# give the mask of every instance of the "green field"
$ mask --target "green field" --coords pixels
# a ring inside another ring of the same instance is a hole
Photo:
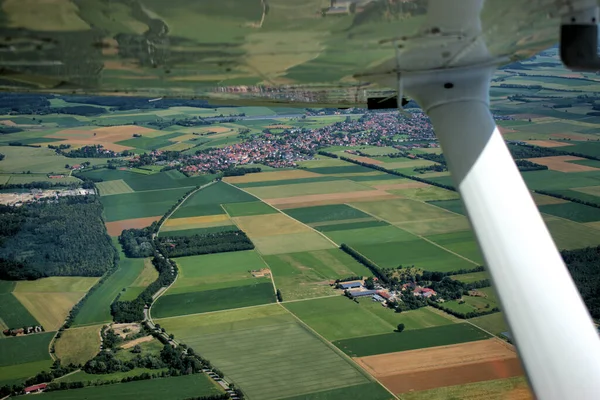
[[[3,294],[12,292],[16,285],[16,282],[14,281],[6,281],[0,280],[0,294]]]
[[[308,183],[273,186],[254,187],[245,189],[250,193],[262,199],[267,199],[280,198],[320,194],[339,193],[371,190],[368,186],[362,185],[349,180],[335,180],[337,181]]]
[[[0,340],[0,367],[36,362],[40,361],[51,360],[49,352],[49,344],[55,333],[53,332],[40,333],[8,338]]]
[[[12,293],[2,293],[0,296],[0,326],[2,329],[9,329],[20,328],[26,326],[34,326],[40,324],[19,301]]]
[[[315,336],[298,322],[283,308],[274,305],[247,310],[239,310],[196,316],[158,320],[161,326],[208,359],[228,377],[240,386],[250,400],[271,400],[369,383],[370,379],[341,356],[338,352]]]
[[[451,278],[458,281],[466,283],[470,283],[486,279],[489,279],[489,274],[485,271],[480,271],[482,272],[477,272],[465,274],[456,275],[452,275]]]
[[[464,231],[460,232],[457,232],[445,234],[429,236],[426,238],[451,251],[469,259],[481,265],[484,263],[483,258],[474,237],[473,233],[470,231]]]
[[[220,289],[164,295],[157,300],[152,309],[152,313],[155,318],[161,318],[216,311],[253,306],[275,302],[275,295],[272,283],[268,282],[239,286]]]
[[[141,267],[135,264],[143,263],[143,267],[141,272],[133,283],[123,292],[121,292],[120,300],[125,301],[132,301],[140,294],[153,282],[159,278],[159,274],[154,265],[152,264],[151,259],[128,259],[124,261],[128,263],[128,268],[134,268],[137,270]]]
[[[337,166],[323,167],[309,168],[310,171],[320,174],[327,175],[341,174],[354,173],[369,173],[374,171],[369,168],[349,163],[347,166]]]
[[[264,256],[264,260],[269,266],[272,272],[276,287],[281,290],[284,301],[332,295],[337,293],[329,284],[330,280],[352,276],[372,276],[371,272],[338,248],[325,250],[302,252]]]
[[[559,249],[576,249],[591,246],[597,246],[600,242],[600,230],[578,223],[569,220],[553,217],[546,217],[545,220],[547,226],[556,244]]]
[[[600,209],[582,204],[568,202],[568,203],[544,205],[539,207],[539,210],[544,213],[568,219],[577,222],[591,222],[600,220]]]
[[[230,185],[223,182],[217,182],[197,192],[185,201],[172,216],[172,218],[184,218],[198,216],[224,214],[225,212],[220,204],[231,203],[235,203],[252,202],[258,199]]]
[[[426,308],[401,313],[397,313],[368,298],[361,299],[358,304],[344,296],[338,290],[339,296],[312,300],[284,303],[285,307],[325,338],[331,341],[393,332],[399,323],[404,323],[407,330],[420,329],[428,327],[439,326],[454,323],[449,319]]]
[[[235,186],[245,189],[251,188],[281,186],[285,186],[297,184],[320,183],[337,181],[344,180],[343,178],[327,176],[322,177],[306,178],[294,179],[276,180],[270,181],[258,182],[236,183]]]
[[[324,232],[330,239],[339,244],[345,243],[350,245],[359,244],[376,244],[390,242],[412,241],[416,239],[414,235],[396,227],[387,225],[389,226],[369,227],[365,227],[352,229],[329,231]],[[343,227],[343,225],[338,226]]]
[[[284,210],[285,213],[294,218],[304,223],[309,224],[321,222],[347,220],[373,217],[345,204],[339,204],[337,205],[328,205],[312,207],[299,208]]]
[[[57,391],[40,394],[43,399],[54,400],[78,400],[82,399],[91,400],[117,399],[130,400],[134,397],[146,400],[180,400],[184,398],[188,398],[213,395],[223,393],[223,390],[204,374],[194,374],[183,376],[156,379],[109,385],[95,386],[79,389]]]
[[[392,398],[391,394],[376,382],[350,386],[338,389],[327,390],[298,396],[288,397],[281,400],[340,400],[349,399],[372,400],[388,400]]]
[[[509,329],[504,319],[504,316],[502,312],[498,312],[500,313],[496,313],[484,316],[469,319],[469,323],[470,322],[478,326],[483,329],[496,335],[499,335],[504,332],[507,332]]]
[[[195,186],[200,186],[209,182],[214,179],[215,175],[203,175],[191,178],[188,178],[180,172],[176,170],[172,170],[153,174],[141,174],[125,170],[112,170],[107,168],[83,172],[82,175],[89,178],[98,179],[105,181],[122,180],[136,192],[143,191],[182,188],[191,188]]]
[[[442,219],[455,216],[444,210],[419,201],[407,199],[391,200],[373,202],[369,202],[353,203],[352,205],[357,208],[392,223],[408,222],[412,221]]]
[[[72,374],[56,379],[55,382],[81,382],[100,383],[115,380],[120,380],[129,377],[138,376],[144,373],[153,374],[159,374],[163,371],[168,371],[168,368],[158,369],[135,368],[126,372],[118,372],[106,374],[89,374],[81,370]]]
[[[252,202],[243,202],[237,203],[223,204],[223,207],[229,216],[234,217],[250,216],[277,213],[278,211],[266,204],[257,200]]]
[[[427,203],[447,210],[457,214],[466,215],[466,212],[462,203],[462,202],[460,199],[450,200],[431,201]]]
[[[335,248],[336,246],[318,233],[313,231],[296,233],[273,235],[269,236],[251,237],[251,239],[260,253],[266,255],[312,251]]]
[[[314,226],[314,228],[321,232],[332,232],[337,231],[350,230],[359,231],[366,228],[370,228],[385,227],[390,225],[387,222],[373,219],[369,221],[356,222],[344,221],[338,221],[332,224],[328,224],[324,225]]]
[[[248,251],[241,251],[202,255],[197,256],[181,257],[176,260],[179,268],[179,276],[173,288],[185,286],[192,286],[207,285],[209,288],[211,284],[228,280],[237,280],[251,277],[249,271],[264,268],[265,264],[260,257],[254,250]]]
[[[122,290],[132,285],[138,277],[144,268],[144,263],[137,259],[127,259],[121,251],[118,269],[113,273],[92,293],[88,297],[81,307],[77,315],[74,320],[73,326],[92,325],[111,321],[110,305]],[[116,244],[116,238],[112,239],[119,250],[121,245]]]
[[[146,217],[159,216],[164,214],[183,196],[191,189],[187,188],[179,188],[177,189],[165,190],[153,192],[151,194],[143,192],[127,193],[101,197],[101,201],[104,206],[104,214],[107,222]]]
[[[335,341],[334,344],[347,354],[353,357],[361,357],[380,354],[455,344],[486,339],[490,337],[488,334],[469,324],[465,323],[453,324],[423,329],[413,330],[407,330],[400,333],[396,332]]]
[[[398,194],[405,198],[410,199],[421,201],[430,201],[449,200],[458,199],[459,197],[458,193],[453,191],[448,190],[433,186],[428,186],[421,188],[413,188],[405,189],[389,190],[390,193]]]
[[[583,187],[588,186],[596,186],[600,185],[600,177],[596,171],[586,172],[569,173],[547,170],[537,171],[523,172],[522,175],[526,183],[530,190],[548,190],[548,191]]]
[[[374,244],[358,244],[353,246],[354,249],[372,261],[379,266],[385,268],[395,268],[401,265],[405,266],[412,265],[425,270],[432,271],[449,272],[461,269],[468,269],[473,268],[475,264],[468,261],[438,247],[422,239],[399,242],[390,242]]]
[[[49,277],[31,281],[18,281],[13,292],[41,293],[46,292],[86,292],[100,279],[96,277]]]
[[[134,138],[118,142],[117,144],[121,145],[149,151],[154,150],[160,149],[162,147],[166,147],[175,143],[174,141],[169,140],[185,135],[181,133],[177,132],[176,133],[166,134],[156,137],[144,137]]]
[[[467,296],[463,296],[462,299],[464,302],[463,304],[459,304],[457,300],[448,301],[444,302],[443,306],[450,309],[460,313],[466,314],[470,312],[481,312],[488,311],[494,308],[499,306],[495,297],[493,294],[488,297]],[[477,289],[477,290],[483,292],[487,289],[492,289],[490,288]]]
[[[131,193],[133,192],[133,189],[127,185],[124,180],[120,179],[119,180],[100,182],[96,183],[96,188],[97,186],[100,195],[103,196],[118,194]]]
[[[51,358],[46,360],[19,364],[0,367],[0,386],[9,385],[9,386],[21,383],[27,379],[36,375],[43,370],[49,370],[52,365]]]
[[[67,164],[71,165],[80,164],[87,161],[94,165],[106,163],[106,159],[70,158],[57,154],[54,150],[43,147],[39,148],[20,146],[0,146],[0,153],[4,154],[6,157],[0,165],[0,172],[5,173],[18,173],[26,171],[31,171],[31,173],[67,173],[70,171],[64,167]],[[37,143],[40,140],[36,140],[31,143]],[[24,142],[24,140],[16,139],[18,141]],[[4,137],[9,135],[0,135]]]
[[[66,329],[55,343],[56,356],[60,359],[63,365],[76,364],[83,364],[95,356],[100,350],[101,343],[100,332],[102,325],[97,325],[78,328]]]

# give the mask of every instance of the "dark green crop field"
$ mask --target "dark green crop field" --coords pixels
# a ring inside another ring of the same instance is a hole
[[[593,207],[577,203],[568,202],[568,203],[544,205],[539,207],[540,211],[544,213],[564,218],[578,222],[587,222],[600,221],[600,209]]]
[[[184,202],[176,212],[172,216],[172,218],[182,218],[207,215],[224,214],[225,212],[220,204],[230,203],[253,202],[259,199],[230,185],[223,182],[218,182],[197,192]]]
[[[363,218],[371,218],[371,216],[350,206],[343,204],[338,204],[336,205],[328,205],[311,207],[299,208],[284,210],[285,213],[298,220],[307,224],[319,222],[343,220]]]
[[[415,330],[409,330],[399,333],[395,332],[386,334],[377,335],[334,341],[335,345],[347,354],[353,357],[359,357],[410,350],[455,344],[486,339],[490,337],[487,333],[467,323],[457,323],[459,324],[446,325],[430,328]]]
[[[50,341],[56,332],[48,332],[8,338],[0,340],[0,367],[46,360],[50,360],[49,349]]]
[[[232,287],[223,289],[167,295],[160,297],[152,309],[152,315],[156,318],[161,318],[229,309],[251,306],[275,302],[275,296],[273,286],[270,282],[256,284]]]

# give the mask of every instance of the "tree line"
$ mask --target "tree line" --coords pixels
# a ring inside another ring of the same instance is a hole
[[[523,172],[541,170],[548,170],[548,166],[539,164],[523,159],[517,159],[516,158],[515,163],[520,171]]]
[[[159,236],[157,242],[157,247],[159,251],[169,257],[179,257],[195,255],[237,251],[254,249],[254,245],[245,233],[240,230],[200,234],[189,236]]]
[[[592,317],[596,319],[600,319],[600,246],[573,250],[566,250],[561,252],[562,257],[582,297]]]
[[[344,243],[340,244],[340,249],[352,257],[357,261],[369,269],[373,274],[375,276],[383,282],[385,283],[389,283],[389,279],[387,275],[381,270],[381,268],[358,252],[349,246]]]
[[[63,182],[39,181],[35,182],[12,184],[8,184],[0,185],[0,189],[52,189],[56,188],[71,189],[75,189],[81,187],[88,189],[92,189],[95,187],[92,185],[85,185],[80,182],[68,182],[70,183]]]
[[[533,158],[567,155],[600,161],[600,157],[590,155],[581,153],[542,147],[532,145],[523,143],[524,144],[508,144],[508,147],[514,159]]]
[[[549,191],[541,190],[534,190],[534,192],[540,194],[569,201],[574,203],[578,203],[584,205],[596,208],[600,208],[600,203],[582,200],[574,197],[572,197],[562,194]]]
[[[118,256],[107,233],[102,216],[102,205],[96,195],[62,197],[56,200],[42,201],[26,204],[20,207],[0,206],[0,278],[10,280],[36,279],[51,276],[101,276],[114,266],[115,260]]]
[[[259,167],[233,167],[227,169],[223,171],[223,176],[225,177],[238,176],[243,176],[250,173],[257,173],[261,172],[262,169]]]
[[[159,273],[159,277],[153,282],[145,288],[143,292],[139,294],[137,298],[131,301],[120,301],[120,293],[111,305],[111,313],[115,322],[120,323],[126,323],[140,321],[144,319],[144,308],[152,304],[153,297],[161,287],[169,286],[175,279],[177,275],[177,266],[175,262],[164,258],[159,252],[155,251],[152,262]]]
[[[443,303],[439,303],[429,300],[428,301],[428,305],[438,309],[456,317],[462,319],[468,319],[477,317],[491,314],[496,313],[500,311],[498,307],[494,307],[483,311],[475,311],[464,313],[445,307]]]

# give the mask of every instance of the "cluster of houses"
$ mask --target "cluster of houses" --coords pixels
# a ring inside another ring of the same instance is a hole
[[[364,297],[371,297],[373,301],[379,301],[383,306],[387,306],[387,301],[395,300],[399,297],[399,293],[395,291],[390,291],[377,283],[377,278],[374,278],[375,284],[374,289],[367,289],[363,280],[356,280],[338,283],[338,287],[344,291],[353,298]],[[413,295],[422,297],[429,298],[437,294],[433,289],[422,287],[413,283],[405,283],[400,290],[404,291],[412,291]]]
[[[2,333],[6,336],[17,336],[44,332],[44,331],[43,327],[38,325],[39,326],[32,326],[19,328],[9,329],[5,329]]]

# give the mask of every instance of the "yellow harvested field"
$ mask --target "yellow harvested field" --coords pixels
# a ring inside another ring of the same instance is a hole
[[[355,358],[356,362],[372,375],[378,377],[407,373],[417,372],[483,362],[516,358],[517,354],[512,346],[496,338],[491,339],[459,344],[384,354]]]
[[[4,121],[0,121],[0,124],[6,126],[16,126],[18,125],[14,122],[10,120],[2,120]]]
[[[121,346],[122,349],[128,349],[133,347],[136,345],[154,340],[153,336],[149,335],[149,336],[142,337],[128,342],[122,345]]]
[[[537,146],[542,147],[551,148],[558,147],[571,146],[572,144],[564,142],[557,141],[551,140],[527,140],[526,143]]]
[[[388,169],[411,168],[422,167],[426,166],[435,165],[436,163],[432,161],[421,159],[413,159],[413,160],[394,162],[386,163],[384,166]]]
[[[312,230],[303,224],[284,214],[279,213],[277,214],[258,215],[254,216],[238,217],[232,218],[238,227],[249,235],[252,240],[258,237],[271,236],[307,232],[312,232]]]
[[[389,184],[373,185],[375,189],[387,191],[385,190],[407,189],[427,187],[430,186],[426,184],[426,183],[414,181],[408,181],[408,182]]]
[[[417,235],[425,236],[439,234],[464,231],[470,230],[471,227],[467,218],[463,216],[455,216],[457,217],[443,218],[438,218],[430,220],[421,221],[405,222],[395,223],[394,225],[411,233]]]
[[[87,292],[93,285],[97,283],[100,278],[98,277],[48,277],[30,281],[18,281],[13,291],[14,292],[25,292],[29,293],[33,292],[37,293],[50,292]]]
[[[598,229],[600,230],[600,221],[594,221],[596,222],[591,222],[585,223],[583,224],[589,226],[593,228]]]
[[[55,348],[56,354],[65,366],[71,363],[78,364],[84,364],[99,352],[101,343],[100,332],[102,325],[96,325],[77,328],[71,328],[64,331],[61,337],[56,341]]]
[[[566,162],[571,161],[585,160],[584,158],[573,156],[552,156],[550,157],[531,158],[527,160],[529,161],[546,166],[551,170],[568,173],[569,172],[579,172],[594,171],[598,170],[597,168]]]
[[[286,171],[265,172],[249,174],[242,176],[224,178],[225,181],[233,184],[238,183],[265,182],[283,180],[296,179],[320,177],[321,175],[316,173],[303,170],[284,170]]]
[[[144,268],[141,273],[136,279],[129,287],[146,287],[159,278],[159,274],[152,262],[150,258],[146,258],[144,261]]]
[[[355,202],[363,200],[366,201],[385,200],[396,199],[400,197],[380,190],[366,190],[368,191],[352,192],[308,195],[304,196],[298,196],[285,198],[263,199],[263,201],[269,204],[277,206],[288,206],[287,209],[292,204],[302,204],[319,202],[322,204],[340,204],[350,201]]]
[[[130,229],[140,229],[149,226],[154,222],[160,220],[162,216],[157,216],[153,217],[149,217],[132,219],[119,221],[109,222],[105,223],[107,231],[110,236],[119,236],[123,230]]]
[[[105,148],[117,151],[131,149],[132,147],[119,145],[114,143],[121,141],[131,139],[134,133],[149,137],[155,137],[167,134],[168,133],[139,126],[131,125],[124,126],[118,126],[97,128],[93,128],[88,130],[78,129],[68,129],[62,130],[47,136],[50,138],[64,139],[61,143],[70,144],[74,146],[92,145],[99,144],[103,145]]]
[[[225,221],[229,221],[229,217],[225,214],[220,215],[215,215],[201,216],[186,218],[181,218],[169,219],[163,224],[163,228],[172,228],[174,227],[180,229],[185,226],[199,224],[216,223]]]
[[[168,151],[184,151],[194,146],[193,144],[185,143],[177,143],[164,147],[162,147],[161,150]]]
[[[85,294],[85,292],[69,292],[65,293],[55,292],[13,292],[15,296],[25,307],[40,323],[46,331],[51,331],[56,330],[62,326],[71,309]]]
[[[532,193],[532,196],[536,205],[540,206],[544,205],[559,204],[566,203],[569,201],[549,196],[548,196],[536,193]]]

